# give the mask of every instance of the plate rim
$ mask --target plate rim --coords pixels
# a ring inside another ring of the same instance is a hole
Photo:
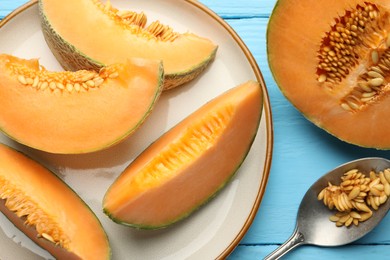
[[[226,31],[238,45],[249,63],[258,82],[259,83],[263,93],[263,115],[265,119],[266,129],[267,134],[264,168],[263,170],[259,188],[257,191],[257,195],[255,200],[243,226],[227,247],[218,255],[217,259],[224,259],[231,254],[238,245],[248,231],[254,220],[260,208],[261,203],[264,196],[270,173],[273,155],[274,135],[271,105],[269,95],[264,78],[256,60],[246,44],[238,34],[225,20],[212,10],[202,3],[197,0],[180,0],[188,3],[209,16],[223,27]],[[15,9],[1,20],[0,21],[0,28],[1,28],[19,14],[31,7],[38,4],[38,0],[31,0]]]

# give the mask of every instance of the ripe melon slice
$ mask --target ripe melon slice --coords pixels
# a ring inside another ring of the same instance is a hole
[[[108,0],[105,5],[98,0],[39,0],[39,7],[44,36],[50,48],[59,61],[66,70],[95,69],[107,64],[122,62],[130,57],[137,57],[162,60],[164,64],[165,76],[164,89],[172,88],[189,81],[198,76],[214,58],[218,47],[209,40],[198,36],[192,33],[176,33],[171,28],[156,21],[146,27],[147,19],[144,13],[138,13],[115,9]],[[77,17],[77,19],[69,19],[69,17]]]
[[[229,91],[214,99],[189,116],[166,133],[150,146],[131,163],[111,186],[104,197],[103,206],[105,213],[116,222],[138,228],[149,229],[155,229],[165,227],[184,218],[189,215],[215,195],[220,190],[224,187],[241,165],[250,149],[257,131],[262,111],[262,93],[258,83],[253,81],[249,81]]]
[[[37,60],[26,60],[4,54],[0,54],[0,101],[1,105],[0,118],[0,129],[17,141],[31,147],[53,153],[73,154],[91,152],[106,148],[122,140],[136,130],[148,116],[160,95],[162,89],[163,71],[161,63],[156,61],[136,59],[130,60],[123,64],[112,65],[101,69],[99,73],[92,71],[81,70],[76,72],[51,72],[44,69]]]
[[[0,144],[0,210],[23,232],[38,245],[45,249],[58,259],[110,259],[111,253],[110,246],[106,235],[98,219],[91,210],[74,191],[69,188],[65,183],[54,174],[36,162],[10,147]]]
[[[357,0],[279,0],[271,16],[268,27],[267,40],[268,58],[271,70],[278,85],[289,101],[312,122],[340,139],[358,146],[382,149],[390,149],[390,87],[389,83],[390,75],[390,6],[388,1],[384,0],[369,1]]]

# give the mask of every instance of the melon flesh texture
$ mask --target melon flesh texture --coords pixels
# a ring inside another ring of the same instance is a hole
[[[360,146],[381,149],[390,149],[390,137],[389,133],[390,125],[390,96],[387,92],[388,87],[384,87],[380,98],[356,111],[347,111],[341,107],[341,100],[357,86],[357,78],[359,74],[372,64],[371,57],[369,52],[359,59],[359,63],[351,69],[347,77],[340,82],[328,88],[328,83],[324,84],[320,83],[316,74],[318,63],[318,52],[322,39],[335,23],[335,18],[345,15],[346,10],[350,10],[358,5],[364,6],[366,1],[354,0],[330,0],[322,1],[300,0],[278,0],[269,22],[267,36],[267,46],[268,58],[271,70],[278,85],[283,93],[300,112],[316,125],[342,140]],[[381,12],[390,10],[390,4],[388,0],[371,1],[376,5],[382,7]],[[381,50],[387,37],[387,33],[374,44]],[[388,32],[390,28],[388,23],[384,28]]]
[[[122,62],[128,58],[135,57],[162,60],[164,64],[165,81],[164,89],[172,88],[184,83],[196,76],[205,69],[209,62],[215,58],[217,46],[209,40],[190,33],[186,33],[181,35],[173,41],[163,41],[140,34],[134,33],[119,21],[104,13],[99,7],[94,0],[40,0],[41,17],[45,38],[49,46],[62,65],[68,70],[77,70],[85,67]],[[77,17],[77,19],[69,19],[69,17]]]
[[[257,82],[250,81],[228,91],[214,99],[189,116],[162,136],[137,157],[111,186],[104,197],[103,205],[105,213],[116,222],[138,228],[153,229],[165,227],[187,216],[215,195],[232,177],[244,160],[256,135],[262,111],[262,92]]]
[[[74,92],[62,91],[51,91],[48,87],[44,90],[21,84],[18,80],[17,75],[13,74],[9,68],[11,63],[20,64],[34,70],[39,70],[39,64],[37,60],[26,60],[3,54],[0,58],[0,101],[2,108],[0,114],[0,128],[13,139],[28,146],[41,150],[53,153],[71,154],[91,152],[103,149],[111,146],[122,140],[136,130],[148,116],[159,97],[162,90],[162,75],[163,71],[160,62],[149,60],[129,60],[124,64],[120,66],[117,77],[113,79],[109,78],[98,88],[92,88],[87,91]]]
[[[107,237],[99,221],[87,205],[83,202],[79,196],[54,174],[36,162],[10,147],[0,144],[0,210],[24,233],[37,244],[48,251],[57,259],[110,259],[111,251]],[[56,244],[45,238],[44,232],[55,239],[55,231],[62,236],[64,243],[55,240]],[[32,207],[36,210],[31,211]]]

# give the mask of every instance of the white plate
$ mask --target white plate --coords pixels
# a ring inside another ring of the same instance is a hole
[[[237,34],[218,16],[195,0],[135,0],[130,4],[124,0],[111,0],[112,4],[117,7],[145,11],[150,21],[158,19],[181,32],[190,31],[209,38],[219,45],[216,59],[200,78],[180,88],[164,93],[153,113],[139,131],[122,143],[104,151],[81,155],[55,155],[42,152],[20,145],[0,134],[0,141],[19,149],[44,164],[65,180],[90,206],[101,221],[110,239],[114,259],[212,259],[225,257],[236,247],[252,223],[264,193],[269,173],[272,155],[273,135],[270,106],[267,92],[259,69],[253,57]],[[101,200],[107,188],[119,174],[139,153],[164,132],[209,100],[227,90],[250,79],[258,80],[261,84],[265,95],[264,112],[257,137],[246,160],[230,184],[214,199],[188,218],[166,229],[155,231],[140,231],[113,223],[102,213]],[[0,23],[0,53],[7,53],[26,58],[40,58],[41,63],[49,70],[62,70],[48,48],[41,32],[36,1],[32,1],[16,10]],[[35,259],[50,258],[51,256],[34,244],[11,224],[4,216],[0,213],[0,259]]]

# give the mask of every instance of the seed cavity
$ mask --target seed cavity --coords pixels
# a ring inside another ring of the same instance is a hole
[[[339,105],[343,110],[354,113],[362,110],[374,103],[379,101],[388,91],[388,80],[390,72],[390,28],[390,14],[388,10],[381,6],[370,2],[365,2],[347,10],[336,17],[322,39],[317,55],[318,62],[316,70],[316,79],[320,87],[324,86],[326,90],[347,92],[340,100]],[[343,88],[349,88],[348,92]]]
[[[15,213],[20,218],[25,219],[25,225],[35,227],[39,237],[41,237],[65,249],[70,249],[70,240],[58,224],[55,218],[54,218],[47,213],[35,202],[15,185],[4,178],[0,177],[0,200],[4,200],[5,205],[7,209]]]
[[[326,82],[341,82],[343,78],[350,73],[351,69],[357,65],[360,58],[360,54],[362,53],[361,46],[373,41],[373,37],[370,33],[371,29],[368,25],[378,17],[379,13],[379,9],[373,4],[369,3],[365,3],[364,5],[357,5],[355,9],[346,11],[344,15],[339,17],[335,18],[335,24],[331,26],[330,30],[322,40],[321,46],[317,56],[319,60],[317,68],[318,81],[321,83],[324,78],[322,75],[326,76]],[[379,63],[379,55],[377,51],[372,51],[371,58],[374,64]],[[337,72],[340,74],[330,73],[332,72]]]
[[[170,42],[176,40],[180,35],[179,33],[175,32],[172,28],[157,21],[152,22],[150,25],[147,25],[147,16],[143,12],[139,13],[127,10],[119,10],[113,7],[110,1],[111,0],[107,0],[106,3],[103,3],[99,0],[93,0],[94,4],[99,7],[100,10],[108,15],[112,19],[119,24],[133,33],[144,37],[150,39],[154,39],[166,42]]]
[[[163,180],[168,180],[177,173],[177,170],[186,162],[192,160],[204,151],[210,148],[211,144],[220,137],[229,121],[234,114],[234,109],[231,105],[220,109],[209,114],[204,118],[194,123],[194,127],[183,132],[181,136],[176,141],[172,143],[155,158],[149,161],[145,168],[141,170],[137,176],[129,180],[134,188],[131,192],[138,192],[138,190],[142,191],[146,187],[153,187],[157,184],[156,179]]]
[[[119,77],[119,70],[121,69],[119,64],[105,67],[100,70],[99,72],[84,70],[73,72],[66,71],[60,72],[51,72],[42,67],[38,70],[32,69],[21,64],[9,61],[6,62],[6,67],[10,69],[12,75],[14,75],[19,83],[25,86],[27,86],[40,91],[44,91],[49,90],[53,92],[68,93],[73,93],[84,91],[89,91],[92,89],[96,89],[102,86],[105,81]]]

